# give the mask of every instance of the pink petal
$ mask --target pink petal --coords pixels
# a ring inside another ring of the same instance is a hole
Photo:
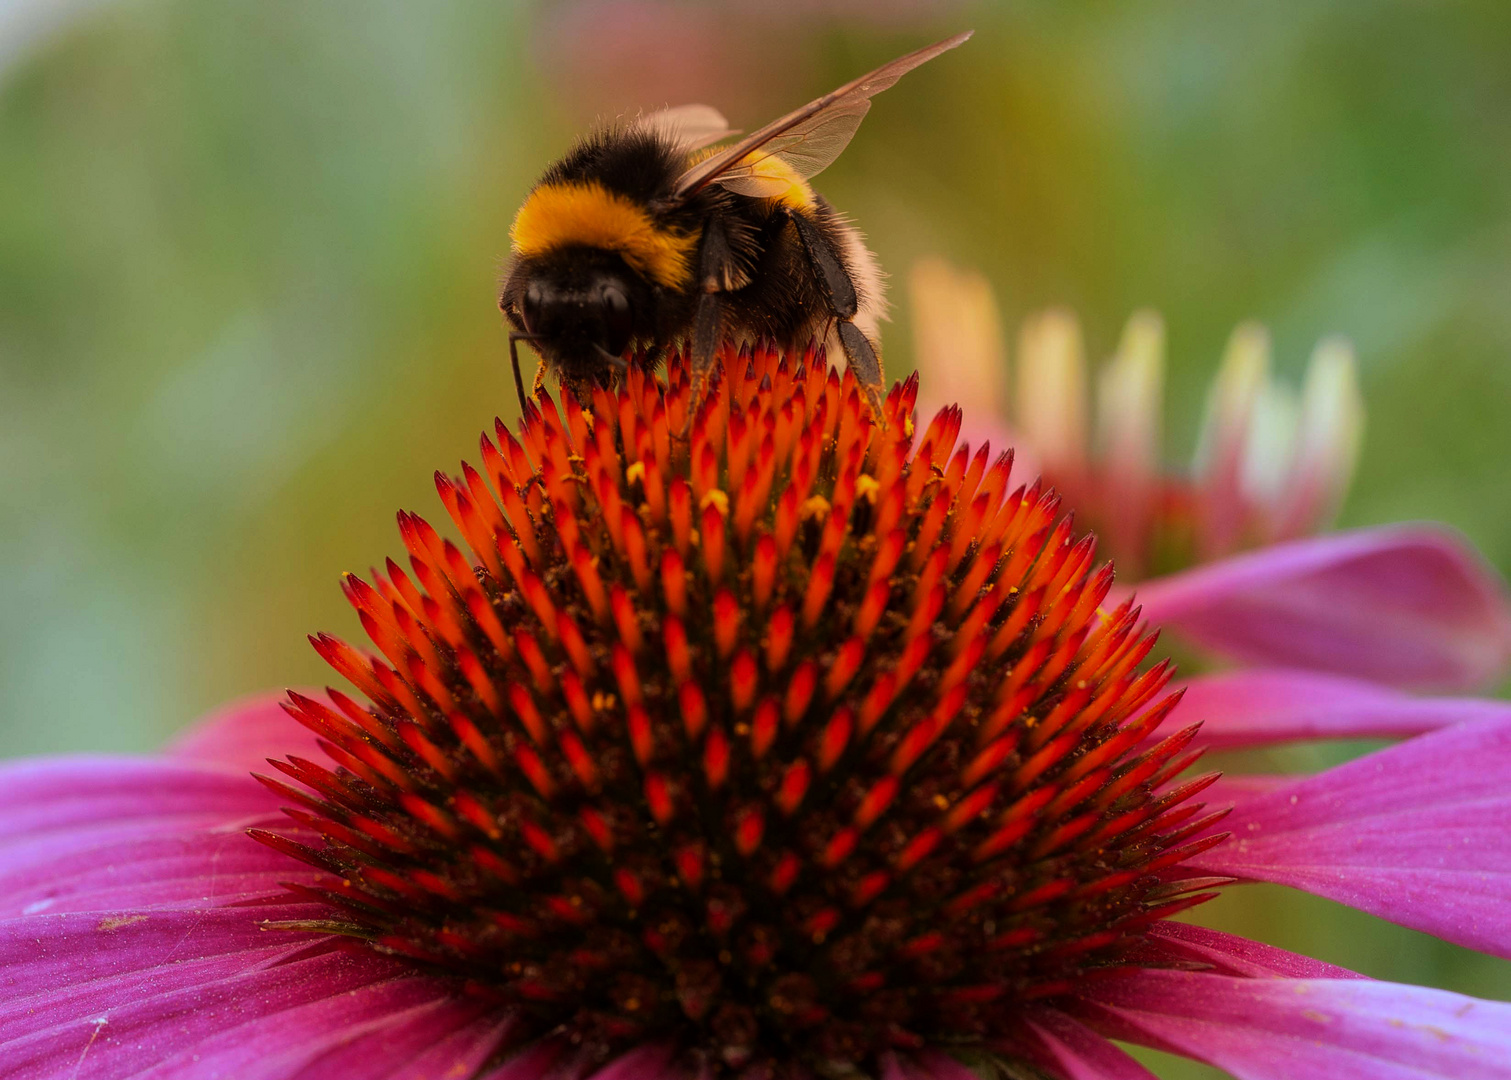
[[[580,1063],[574,1064],[571,1058],[560,1068],[558,1064],[566,1054],[565,1042],[549,1039],[542,1039],[526,1047],[503,1063],[483,1076],[478,1080],[538,1080],[549,1075],[555,1080],[576,1080],[587,1071]]]
[[[1198,741],[1212,749],[1229,749],[1296,740],[1368,737],[1396,738],[1414,736],[1462,722],[1491,718],[1511,718],[1511,702],[1464,698],[1425,698],[1412,696],[1369,682],[1330,674],[1283,669],[1254,669],[1199,677],[1188,681],[1180,707],[1182,723],[1203,722]]]
[[[880,1080],[979,1080],[976,1074],[962,1063],[945,1053],[927,1050],[912,1054],[902,1053],[886,1053],[881,1060]]]
[[[209,904],[281,893],[280,882],[311,877],[313,872],[245,836],[245,828],[254,824],[288,826],[273,796],[246,776],[165,760],[121,758],[73,759],[21,762],[0,769],[0,917],[71,911],[112,912],[166,906],[204,907]]]
[[[85,1013],[91,1008],[109,1008],[115,1001],[98,997],[103,986],[144,984],[170,977],[178,985],[221,978],[243,969],[277,961],[307,947],[314,937],[262,929],[261,921],[315,917],[324,912],[313,904],[266,906],[255,911],[239,908],[144,912],[47,914],[0,921],[0,1013],[0,1043],[25,1029],[33,1013],[55,1007],[67,1010],[66,998],[78,998]]]
[[[675,1053],[675,1046],[668,1043],[653,1043],[640,1046],[618,1057],[592,1074],[590,1080],[660,1080],[683,1075],[680,1070],[675,1071],[668,1068]]]
[[[1295,886],[1482,951],[1511,957],[1511,759],[1511,719],[1462,725],[1407,741],[1242,802],[1223,825],[1234,837],[1188,863],[1194,869]]]
[[[1253,979],[1198,972],[1150,969],[1094,984],[1073,1009],[1102,1034],[1205,1061],[1246,1080],[1505,1080],[1511,1060],[1511,1004],[1483,1001],[1439,990],[1354,979]]]
[[[105,827],[133,822],[138,829],[219,824],[264,816],[278,808],[277,799],[246,776],[233,776],[200,766],[159,759],[120,757],[72,757],[55,759],[27,759],[0,765],[0,852],[10,843],[49,836],[64,837],[80,828]]]
[[[49,1048],[61,1050],[57,1060],[70,1061],[67,1046],[77,1058],[90,1038],[98,1016],[113,1020],[120,1010],[162,997],[207,991],[257,972],[285,967],[322,939],[305,934],[263,930],[262,921],[311,916],[321,910],[311,905],[285,905],[254,910],[242,908],[30,916],[0,923],[0,974],[6,992],[0,996],[0,1058],[10,1063],[30,1060],[22,1050],[35,1044],[37,1061],[52,1060]],[[374,968],[368,981],[393,974],[392,963]]]
[[[905,1055],[889,1055],[884,1065],[884,1076],[889,1072],[901,1080],[979,1080],[978,1074],[950,1055],[936,1050],[924,1050]]]
[[[411,975],[406,966],[367,952],[336,948],[331,937],[264,929],[264,921],[320,916],[318,905],[274,906],[102,914],[45,915],[0,922],[0,1057],[10,1068],[7,1078],[147,1076],[188,1080],[208,1076],[271,1080],[310,1076],[319,1080],[373,1080],[381,1076],[439,1076],[456,1067],[469,1076],[498,1044],[508,1017],[489,1001],[464,997],[446,980]]]
[[[221,708],[201,719],[170,741],[164,752],[175,758],[232,769],[239,772],[266,771],[268,758],[281,758],[294,754],[316,761],[326,761],[313,733],[290,717],[281,707],[284,694],[263,694],[244,699]]]
[[[572,1050],[562,1039],[545,1038],[528,1045],[478,1080],[573,1080],[691,1080],[691,1074],[674,1063],[676,1048],[675,1044],[659,1042],[643,1044],[600,1066],[595,1066],[591,1058],[581,1052]],[[789,1080],[798,1080],[800,1074],[789,1074]]]
[[[1311,978],[1330,979],[1363,978],[1354,972],[1269,945],[1204,927],[1166,920],[1155,924],[1150,930],[1151,940],[1159,952],[1170,958],[1198,962],[1209,966],[1218,973],[1255,978]]]
[[[370,989],[361,1003],[327,1001],[296,1020],[310,1030],[311,1037],[291,1042],[282,1035],[282,1017],[250,1024],[199,1043],[147,1074],[195,1080],[207,1074],[275,1080],[324,1080],[332,1076],[348,1080],[432,1080],[444,1077],[469,1078],[493,1054],[513,1023],[484,1001],[446,996],[405,1004],[416,991],[417,979],[401,979]],[[313,1030],[320,1023],[326,1030]]]
[[[914,1055],[914,1074],[924,1080],[977,1080],[977,1074],[955,1058],[943,1052],[926,1050],[918,1052]]]
[[[135,911],[163,907],[200,907],[272,896],[282,893],[282,882],[313,877],[315,873],[247,837],[241,830],[158,837],[136,837],[127,829],[91,831],[79,842],[44,842],[0,854],[0,918],[42,913]]]
[[[0,949],[10,990],[0,1008],[0,1055],[16,1079],[68,1076],[83,1080],[136,1076],[190,1080],[215,1075],[256,1080],[284,1080],[314,1074],[322,1080],[372,1080],[377,1076],[416,1076],[402,1057],[375,1069],[371,1049],[387,1045],[411,1054],[445,1041],[452,1051],[442,1068],[476,1069],[490,1048],[449,1045],[450,1036],[487,1012],[485,1004],[464,998],[444,980],[411,976],[403,966],[368,953],[335,952],[307,934],[291,946],[289,934],[262,934],[278,945],[216,953],[254,924],[255,913],[223,908],[215,912],[163,912],[115,930],[100,930],[93,919],[34,917],[0,925]],[[44,983],[24,958],[27,948],[73,959],[72,977]],[[361,1040],[369,1052],[353,1055],[342,1051]]]
[[[0,1057],[8,1080],[136,1076],[183,1080],[217,1076],[251,1080],[366,1080],[471,1075],[490,1056],[508,1027],[508,1015],[491,1001],[465,996],[448,980],[413,975],[411,968],[327,936],[266,928],[269,922],[325,917],[323,906],[288,902],[277,883],[314,873],[244,836],[247,823],[275,820],[276,799],[242,774],[171,760],[116,758],[22,762],[0,768],[0,913],[20,916],[0,921]]]
[[[1511,611],[1503,583],[1461,536],[1435,527],[1399,526],[1342,533],[1279,545],[1146,583],[1137,592],[1146,616],[1156,625],[1170,627],[1217,653],[1248,663],[1322,670],[1408,688],[1457,690],[1480,686],[1501,675],[1511,660]]]
[[[1066,1080],[1159,1080],[1154,1075],[1104,1037],[1065,1013],[1050,1008],[1039,1008],[1024,1017],[1024,1025],[1027,1030],[1020,1051],[1035,1064]]]

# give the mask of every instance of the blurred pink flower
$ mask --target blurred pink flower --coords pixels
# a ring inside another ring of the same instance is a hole
[[[984,277],[931,258],[916,264],[910,277],[918,367],[934,398],[980,402],[976,443],[988,436],[1031,456],[1034,467],[1061,491],[1105,544],[1125,580],[1167,572],[1255,547],[1313,534],[1333,521],[1351,479],[1363,433],[1364,413],[1352,351],[1342,339],[1323,340],[1314,352],[1300,395],[1271,376],[1269,336],[1258,324],[1244,324],[1234,331],[1210,389],[1198,447],[1190,466],[1167,467],[1162,453],[1165,334],[1157,313],[1140,311],[1129,320],[1117,350],[1092,378],[1076,316],[1060,308],[1034,315],[1022,326],[1013,372],[1013,395],[1006,394],[1008,356],[994,298]]]
[[[552,97],[583,119],[704,101],[751,128],[800,103],[802,92],[792,85],[802,80],[815,58],[810,46],[827,26],[898,33],[942,26],[965,6],[958,0],[825,0],[815,3],[708,4],[678,0],[570,0],[541,8],[534,34],[541,73],[554,84]]]
[[[1365,421],[1351,352],[1337,339],[1319,344],[1299,398],[1270,378],[1267,336],[1252,324],[1237,329],[1212,386],[1198,452],[1190,467],[1167,468],[1161,455],[1164,332],[1158,316],[1144,311],[1131,318],[1116,354],[1092,379],[1076,319],[1063,310],[1030,318],[1020,336],[1012,400],[1005,391],[1007,351],[992,291],[981,276],[929,259],[914,268],[910,281],[923,408],[939,400],[969,399],[977,407],[964,432],[984,455],[988,444],[1013,447],[1017,459],[1064,493],[1080,524],[1092,529],[1150,620],[1220,657],[1248,665],[1316,670],[1413,690],[1460,691],[1482,688],[1504,675],[1511,660],[1511,622],[1499,577],[1460,535],[1435,524],[1404,524],[1314,536],[1333,519],[1351,478]]]
[[[617,688],[627,702],[664,700],[664,670],[684,673],[680,711],[653,719],[675,730],[721,731],[722,701],[756,679],[755,645],[729,653],[753,625],[768,658],[781,634],[802,660],[774,690],[801,721],[820,676],[833,691],[814,731],[843,748],[855,717],[836,705],[844,647],[792,634],[765,602],[720,590],[699,647],[730,655],[729,672],[699,684],[677,619],[689,581],[669,539],[657,573],[644,558],[644,531],[629,506],[609,517],[603,504],[659,487],[657,446],[686,400],[641,383],[615,401],[532,422],[520,442],[484,443],[490,477],[518,477],[495,504],[479,474],[437,483],[479,566],[410,515],[400,518],[423,594],[392,563],[377,587],[347,582],[366,629],[396,668],[322,637],[322,653],[385,705],[378,712],[333,698],[341,713],[295,696],[303,727],[269,699],[249,702],[207,719],[156,758],[67,758],[0,765],[0,1055],[8,1080],[115,1078],[629,1080],[741,1074],[741,1060],[685,1057],[678,1027],[645,1033],[605,1064],[561,1031],[527,1031],[524,1011],[483,980],[438,974],[404,955],[403,948],[504,949],[512,938],[477,939],[463,923],[426,923],[425,938],[373,937],[360,920],[401,927],[453,894],[458,882],[409,859],[417,837],[445,852],[446,868],[490,857],[480,821],[454,777],[507,748],[522,772],[494,770],[503,796],[533,799],[560,775],[592,775],[560,726],[549,774],[520,731],[536,724],[530,688],[563,687],[563,713]],[[1066,1080],[1134,1080],[1151,1075],[1109,1040],[1128,1040],[1212,1063],[1245,1080],[1484,1080],[1511,1077],[1511,1005],[1371,979],[1259,943],[1171,921],[1169,915],[1235,880],[1283,882],[1498,956],[1511,953],[1511,708],[1497,702],[1411,696],[1397,686],[1465,687],[1503,670],[1511,616],[1502,585],[1460,542],[1433,530],[1387,530],[1278,545],[1143,586],[1142,601],[1198,640],[1261,666],[1191,681],[1176,713],[1187,729],[1147,750],[1142,744],[1172,702],[1157,698],[1161,674],[1128,670],[1071,686],[1009,651],[971,687],[1029,686],[1032,708],[1021,717],[965,709],[963,721],[994,741],[961,762],[966,788],[918,792],[899,813],[973,830],[1001,780],[1049,797],[980,822],[994,841],[1021,819],[1042,829],[1013,836],[1031,866],[1075,849],[1085,895],[992,879],[982,858],[933,861],[919,834],[904,848],[930,869],[905,916],[933,926],[884,962],[928,959],[935,942],[992,910],[1006,916],[1045,903],[1084,930],[1118,889],[1147,872],[1133,919],[1069,941],[1041,928],[1002,944],[1080,975],[1024,994],[974,1046],[934,1045],[904,1030],[870,1064],[881,1080],[970,1080],[983,1055]],[[773,587],[754,584],[775,546],[738,544],[742,507],[770,479],[778,417],[767,358],[721,399],[715,438],[700,421],[699,563],[715,585],[724,559],[748,560],[752,595],[809,597],[835,561]],[[1090,550],[1063,540],[1041,548],[1047,575],[998,582],[1026,617],[1021,638],[965,614],[982,583],[959,561],[963,591],[934,625],[901,611],[906,643],[974,631],[1078,658],[1081,645],[1117,661],[1122,645],[1085,635],[1107,577],[1092,572]],[[1222,823],[1187,800],[1212,778],[1163,787],[1203,749],[1361,735],[1404,740],[1313,777],[1244,777],[1209,787],[1236,806]],[[806,442],[789,429],[782,442],[855,461],[829,494],[875,499],[867,530],[887,509],[888,447],[905,445],[895,410],[871,462],[854,385],[819,376],[807,385],[814,409]],[[712,745],[682,762],[628,711],[590,736],[644,774],[644,817],[665,825],[655,775],[723,775]],[[953,455],[958,413],[944,412],[920,438],[911,469],[927,454],[943,485],[982,485],[929,552],[971,549],[965,522],[1017,503]],[[921,754],[961,710],[937,711],[978,665],[968,664],[970,636],[946,671],[922,668],[923,716],[909,718],[880,756],[856,755],[848,776],[891,767],[922,732]],[[870,880],[835,876],[832,908],[773,907],[808,934],[886,934],[843,922]],[[509,901],[577,917],[551,872],[553,837],[530,839],[546,868]],[[504,526],[527,512],[550,507],[570,558],[552,562]],[[1133,709],[1090,742],[1063,741],[1048,719],[1084,715],[1093,732],[1102,691]],[[801,756],[750,796],[796,806],[809,784]],[[1105,839],[1156,821],[1158,866],[1102,861],[1143,854]],[[507,574],[521,586],[503,608],[518,620],[511,646],[485,593]],[[309,790],[257,787],[245,775],[270,759]],[[670,534],[691,545],[691,497],[672,484]],[[1002,986],[944,985],[952,1009],[991,1003]],[[1119,801],[1085,814],[1087,794],[1120,784],[1142,818],[1126,822]],[[1137,950],[1104,967],[1075,968],[1077,954],[1118,940]],[[574,465],[595,468],[597,500],[572,512]],[[514,717],[485,745],[468,714],[495,718],[506,695]],[[1032,555],[1049,531],[1046,527],[998,533]],[[747,814],[729,825],[742,854],[760,846]],[[860,646],[887,658],[876,685],[906,660],[856,632]],[[700,984],[681,971],[672,982],[690,1017]],[[454,715],[420,703],[451,701],[471,684],[480,696]],[[615,458],[614,423],[640,448],[634,464]],[[667,849],[683,877],[701,877],[710,864]],[[492,676],[469,650],[485,639],[500,643]],[[760,1075],[808,1076],[801,1063],[765,1060]],[[929,499],[919,498],[902,519],[921,536]],[[603,602],[599,624],[556,605]],[[751,479],[718,490],[720,460]],[[812,1005],[761,1022],[812,1022]],[[603,887],[634,895],[606,860]],[[910,408],[911,383],[892,392],[888,410]],[[357,867],[343,876],[294,862],[286,852],[322,865]],[[593,660],[584,631],[616,643]],[[581,964],[601,962],[600,946],[583,936]],[[757,888],[717,902],[772,903]],[[377,805],[401,807],[408,817],[364,818]],[[577,540],[590,533],[604,544],[602,562]],[[868,621],[845,601],[837,626]],[[978,887],[956,897],[950,885],[986,873]],[[851,1005],[870,990],[840,988]]]

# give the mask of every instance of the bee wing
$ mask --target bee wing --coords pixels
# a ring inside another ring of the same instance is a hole
[[[722,114],[708,105],[691,104],[663,109],[641,117],[637,123],[643,128],[663,138],[685,153],[689,153],[735,134]]]
[[[903,74],[966,41],[973,31],[966,31],[900,57],[856,79],[765,126],[725,150],[720,151],[684,171],[674,187],[673,198],[683,199],[710,183],[718,183],[745,194],[766,195],[777,194],[787,186],[785,182],[755,175],[756,166],[767,157],[777,154],[805,179],[827,168],[849,142],[869,108],[871,97],[895,84]]]
[[[759,174],[759,165],[771,156],[781,158],[804,179],[817,175],[837,158],[851,139],[872,104],[868,99],[861,99],[837,103],[813,117],[798,129],[773,138],[764,145],[746,155],[710,181],[742,194],[758,197],[775,197],[785,192],[790,186],[788,179]]]

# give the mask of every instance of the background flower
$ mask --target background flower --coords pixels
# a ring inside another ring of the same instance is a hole
[[[982,277],[927,259],[909,276],[923,384],[965,394],[978,385],[984,413],[968,427],[983,455],[992,443],[1008,446],[1068,499],[1079,519],[1107,539],[1124,591],[1136,583],[1139,600],[1157,622],[1227,660],[1262,666],[1316,669],[1419,690],[1470,690],[1496,684],[1511,666],[1511,608],[1504,585],[1464,539],[1433,525],[1395,526],[1322,537],[1351,481],[1364,421],[1352,353],[1345,341],[1327,340],[1314,353],[1300,399],[1270,378],[1267,334],[1255,324],[1236,329],[1208,395],[1201,443],[1191,465],[1167,465],[1162,458],[1164,329],[1156,313],[1139,312],[1130,319],[1117,352],[1092,375],[1074,314],[1056,309],[1027,320],[1011,367],[1017,390],[1010,398],[997,389],[1009,364],[992,292]]]
[[[971,433],[1020,448],[1047,479],[1071,498],[1082,517],[1107,539],[1125,582],[1178,570],[1240,551],[1313,534],[1332,524],[1352,480],[1365,426],[1356,359],[1349,343],[1337,337],[1321,341],[1313,352],[1299,393],[1273,375],[1268,331],[1250,322],[1234,330],[1210,384],[1198,443],[1189,464],[1165,462],[1166,329],[1158,313],[1144,310],[1131,316],[1111,357],[1093,370],[1075,313],[1055,308],[1025,319],[1011,367],[994,296],[985,278],[931,257],[916,264],[909,274],[916,354],[932,395],[970,395],[983,406]],[[1013,391],[1002,387],[1010,370]]]

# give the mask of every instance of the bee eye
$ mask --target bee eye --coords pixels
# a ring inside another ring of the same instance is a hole
[[[600,286],[598,295],[600,312],[605,338],[604,346],[607,351],[617,356],[624,352],[633,333],[633,317],[629,299],[619,286],[607,283]]]
[[[538,284],[531,284],[524,295],[522,315],[527,333],[537,333],[540,326],[540,319],[543,303],[543,292]]]

